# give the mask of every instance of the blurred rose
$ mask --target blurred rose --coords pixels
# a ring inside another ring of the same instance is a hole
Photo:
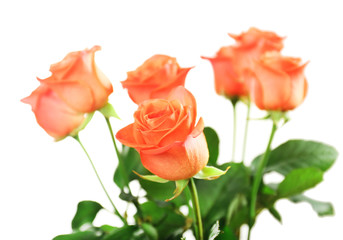
[[[135,148],[140,154],[142,163],[148,170],[160,177],[169,180],[178,180],[190,178],[200,171],[207,164],[209,155],[206,140],[203,131],[204,126],[202,117],[195,126],[196,116],[196,102],[192,94],[183,87],[179,86],[172,91],[167,99],[154,99],[145,101],[139,105],[138,110],[134,113],[135,122],[120,130],[116,135],[117,139],[125,145]]]
[[[166,98],[171,90],[172,89],[178,86],[184,86],[186,76],[190,68],[180,68],[175,58],[163,55],[154,55],[143,63],[143,64],[135,70],[127,73],[127,79],[124,81],[122,81],[122,86],[128,89],[128,93],[131,99],[137,104],[141,103],[143,101],[148,99],[159,98]]]
[[[100,46],[94,46],[93,49],[69,53],[61,62],[51,65],[50,70],[52,75],[45,79],[38,79],[41,85],[29,96],[21,101],[30,104],[40,126],[50,135],[57,139],[63,138],[80,126],[84,119],[84,114],[92,112],[102,107],[107,103],[109,94],[112,92],[112,85],[105,75],[96,67],[94,60],[94,55],[95,51],[100,50]]]
[[[256,62],[254,70],[250,75],[252,76],[248,82],[252,99],[259,108],[265,110],[285,111],[293,109],[303,102],[307,92],[307,82],[304,73],[305,64],[301,64],[301,59],[299,58],[286,57],[282,56],[277,52],[268,52],[260,58],[260,60]]]
[[[262,54],[268,51],[279,51],[283,48],[282,38],[278,36],[273,32],[261,31],[255,28],[250,28],[249,31],[238,35],[228,34],[236,40],[236,44],[231,46],[223,47],[219,50],[214,58],[203,58],[210,61],[214,70],[215,84],[215,88],[217,93],[231,98],[248,96],[248,92],[245,83],[245,72],[254,67],[254,60],[258,59]]]

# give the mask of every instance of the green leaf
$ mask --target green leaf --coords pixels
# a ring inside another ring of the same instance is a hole
[[[138,229],[137,226],[133,225],[128,225],[130,226],[125,226],[121,228],[117,228],[115,229],[103,238],[102,240],[112,240],[116,239],[125,240],[130,240],[137,239],[137,240],[139,239],[135,237],[135,233],[137,230]]]
[[[219,153],[219,138],[215,130],[209,127],[205,127],[203,131],[205,135],[208,147],[209,153],[209,159],[208,164],[213,166],[217,166],[217,161]]]
[[[217,240],[238,240],[233,231],[227,226],[225,226],[222,232],[216,239]]]
[[[101,232],[86,231],[84,232],[77,232],[69,234],[61,235],[57,236],[52,240],[98,240],[102,239],[102,235]]]
[[[189,180],[187,179],[183,180],[179,180],[175,181],[176,187],[173,193],[174,195],[174,196],[166,200],[166,201],[170,201],[174,199],[180,195],[188,184]]]
[[[166,183],[170,181],[159,177],[155,175],[141,175],[134,171],[133,172],[141,178],[149,181],[160,183]]]
[[[108,233],[113,231],[118,227],[114,227],[109,225],[103,225],[99,228],[105,233]]]
[[[318,215],[319,216],[330,216],[334,215],[334,209],[333,205],[329,202],[324,202],[312,199],[303,195],[297,195],[289,198],[289,200],[295,203],[304,202],[306,202],[310,204],[312,208]]]
[[[271,206],[268,210],[273,217],[281,223],[282,223],[282,218],[280,214],[276,209],[274,206],[272,208]]]
[[[184,216],[180,213],[178,209],[172,202],[167,202],[163,201],[157,202],[149,201],[142,204],[140,208],[142,216],[141,222],[142,221],[149,223],[157,229],[158,233],[159,239],[176,239],[178,235],[183,233],[183,232],[186,227],[187,222]],[[136,219],[139,218],[138,212],[135,216]]]
[[[218,178],[226,173],[230,167],[229,167],[224,171],[215,167],[209,166],[205,166],[203,169],[194,176],[193,177],[197,179],[209,180],[213,180]]]
[[[209,240],[214,240],[220,233],[221,232],[219,228],[219,221],[215,221],[217,222],[212,226],[210,231]]]
[[[148,223],[142,223],[142,225],[141,226],[143,230],[150,240],[158,240],[158,233],[155,227]]]
[[[240,163],[231,163],[220,166],[220,169],[225,169],[229,166],[231,167],[229,174],[226,174],[215,180],[211,181],[202,181],[198,180],[196,181],[199,198],[205,231],[209,231],[210,227],[218,220],[226,218],[228,211],[229,206],[237,194],[249,195],[250,187],[250,181],[251,181],[249,169]],[[245,210],[242,209],[242,215],[245,215]]]
[[[78,203],[77,211],[72,221],[72,228],[75,232],[76,231],[81,229],[83,225],[88,224],[92,227],[92,223],[96,216],[99,211],[103,208],[99,203],[92,201],[83,201]]]
[[[139,153],[133,148],[128,147],[124,145],[122,145],[122,153],[121,151],[122,164],[124,165],[123,169],[125,170],[125,175],[128,176],[128,179],[123,177],[119,167],[119,165],[118,165],[114,175],[113,179],[117,186],[121,189],[122,189],[129,184],[128,183],[134,179],[137,179],[137,175],[133,173],[133,171],[142,172],[146,171],[145,170],[142,165],[140,159]]]
[[[103,116],[107,118],[114,117],[118,119],[120,119],[112,105],[109,103],[108,102],[105,106],[98,110],[99,112],[103,114]]]
[[[228,206],[228,211],[226,219],[227,224],[231,227],[234,228],[238,227],[242,224],[244,223],[247,211],[242,209],[247,209],[248,207],[248,203],[245,195],[241,194],[236,194],[236,195],[230,203],[229,208]]]
[[[279,199],[280,198],[286,198],[300,193],[315,186],[323,180],[323,172],[319,169],[315,168],[311,167],[313,168],[309,168],[297,169],[293,170],[288,174],[286,175],[284,180],[280,183],[277,190]]]
[[[271,152],[269,160],[265,169],[265,172],[275,171],[280,173],[286,175],[290,172],[295,169],[301,168],[316,167],[324,172],[330,168],[338,156],[338,152],[332,147],[328,145],[318,142],[313,141],[297,140],[291,140],[284,143],[275,149]],[[258,164],[262,157],[262,154],[253,160],[252,166],[252,170],[255,171]]]
[[[144,179],[139,178],[139,181],[142,187],[146,192],[147,193],[146,195],[147,199],[148,199],[152,201],[163,201],[163,202],[170,197],[172,193],[175,188],[175,184],[172,180],[168,182],[163,184],[144,180]],[[183,194],[180,194],[182,195],[172,201],[172,203],[178,206],[184,205],[185,203],[185,198]]]

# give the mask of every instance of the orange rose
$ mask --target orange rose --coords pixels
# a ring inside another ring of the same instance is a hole
[[[61,139],[68,135],[80,126],[84,120],[84,114],[77,112],[73,109],[65,102],[53,91],[45,84],[41,84],[30,96],[22,100],[23,102],[32,105],[32,110],[35,114],[38,123],[49,135],[53,137],[57,140]]]
[[[121,82],[123,87],[128,89],[128,93],[133,102],[138,104],[145,100],[149,99],[158,98],[166,98],[171,90],[172,89],[178,86],[184,86],[186,76],[190,68],[180,68],[175,58],[163,55],[154,55],[143,63],[143,64],[135,70],[127,73],[127,79]]]
[[[259,108],[265,110],[287,111],[293,109],[303,102],[307,92],[307,82],[304,73],[305,64],[301,64],[301,59],[281,56],[279,52],[269,52],[261,57],[259,61],[256,61],[254,70],[251,74],[251,78],[248,82],[252,99]]]
[[[245,76],[247,69],[253,68],[254,60],[258,59],[262,54],[268,51],[279,51],[283,48],[282,38],[278,36],[273,32],[261,31],[255,28],[250,28],[249,31],[238,35],[228,34],[236,40],[236,45],[223,47],[219,50],[214,58],[203,58],[211,61],[214,70],[215,84],[216,92],[221,95],[224,95],[230,98],[246,96],[248,93],[245,83]]]
[[[196,102],[192,94],[183,87],[179,86],[172,91],[167,99],[154,99],[145,101],[139,105],[138,110],[134,113],[135,122],[122,129],[117,133],[116,138],[123,144],[134,148],[140,153],[142,164],[151,172],[162,178],[169,180],[178,180],[190,178],[200,171],[207,164],[209,155],[206,140],[203,131],[204,126],[202,117],[195,126],[196,114]]]
[[[84,114],[92,112],[102,107],[107,103],[109,94],[113,91],[111,83],[108,79],[96,66],[94,60],[94,55],[95,51],[100,50],[100,46],[94,46],[93,49],[69,53],[61,62],[51,65],[50,70],[52,75],[45,79],[38,79],[41,84],[30,96],[21,101],[30,104],[38,122],[43,129],[50,135],[57,139],[63,138],[68,135],[82,123],[84,119]]]

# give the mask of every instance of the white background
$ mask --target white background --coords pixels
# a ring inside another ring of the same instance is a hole
[[[60,61],[68,52],[89,48],[96,44],[102,46],[102,51],[96,53],[96,64],[113,82],[114,90],[110,100],[123,120],[111,120],[115,131],[132,121],[132,113],[136,108],[120,85],[120,81],[125,80],[127,71],[133,70],[151,56],[158,53],[176,57],[182,67],[196,66],[188,74],[186,86],[196,97],[200,116],[204,118],[206,125],[216,129],[221,139],[220,162],[228,161],[231,155],[232,109],[229,102],[214,92],[212,67],[199,56],[212,56],[222,46],[232,44],[233,40],[226,35],[230,32],[238,34],[253,26],[265,30],[270,30],[287,37],[285,41],[284,55],[299,57],[310,62],[306,69],[309,86],[308,96],[301,106],[290,113],[291,121],[277,132],[273,147],[291,138],[311,139],[331,144],[342,153],[342,92],[343,16],[340,1],[212,1],[62,1],[0,1],[0,77],[1,81],[0,96],[1,111],[0,126],[1,143],[0,148],[0,184],[1,188],[0,207],[0,238],[8,240],[27,239],[43,240],[50,239],[57,235],[71,232],[70,224],[78,202],[82,200],[94,200],[109,208],[111,208],[97,181],[86,157],[75,141],[70,138],[56,143],[37,124],[29,106],[21,103],[20,99],[30,94],[39,85],[34,77],[47,78],[50,64]],[[328,171],[323,182],[315,190],[307,192],[310,197],[333,202],[336,213],[335,217],[318,218],[307,204],[293,204],[284,199],[276,205],[283,217],[283,225],[278,224],[266,211],[262,213],[253,232],[253,239],[275,240],[294,239],[342,239],[341,226],[343,222],[342,173],[341,156],[333,167]],[[118,191],[112,182],[112,174],[117,162],[105,122],[100,115],[96,114],[90,125],[80,135],[113,198],[117,199]],[[253,121],[251,122],[246,163],[265,149],[270,129],[270,122]],[[241,147],[245,108],[241,103],[239,107],[238,135],[237,144]],[[118,223],[118,219],[103,216],[107,224]],[[259,117],[264,115],[254,107],[252,116]],[[122,213],[126,205],[117,200]],[[237,159],[241,155],[238,148]]]

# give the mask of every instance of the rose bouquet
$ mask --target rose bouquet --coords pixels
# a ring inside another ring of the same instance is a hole
[[[288,199],[293,202],[308,202],[319,216],[333,215],[332,203],[313,200],[302,193],[314,187],[323,180],[323,175],[332,165],[337,157],[337,151],[332,147],[320,142],[300,140],[290,140],[272,149],[272,142],[277,130],[289,121],[287,113],[301,104],[306,97],[307,83],[304,73],[307,63],[302,63],[300,58],[281,56],[284,38],[273,33],[252,28],[239,35],[229,34],[235,41],[234,45],[222,47],[214,57],[202,57],[210,62],[213,68],[216,92],[232,102],[233,110],[233,141],[231,160],[219,165],[217,161],[219,150],[219,137],[213,128],[205,127],[206,116],[197,117],[197,99],[184,86],[187,75],[191,68],[181,68],[175,58],[163,55],[154,55],[135,70],[127,73],[127,79],[121,82],[136,106],[133,123],[114,132],[111,125],[111,118],[120,120],[114,108],[108,101],[108,97],[114,91],[110,81],[95,64],[94,55],[99,46],[81,51],[69,53],[61,62],[51,65],[51,76],[45,79],[38,79],[41,85],[22,101],[31,105],[39,125],[57,141],[70,136],[77,141],[88,158],[102,188],[113,208],[109,210],[120,219],[121,225],[111,224],[98,226],[92,223],[104,206],[94,201],[81,201],[72,220],[72,233],[56,236],[53,240],[167,239],[240,239],[241,226],[248,225],[247,239],[253,238],[252,230],[256,223],[257,216],[263,210],[269,211],[276,220],[281,221],[281,216],[274,204],[281,199]],[[113,180],[121,192],[119,197],[135,210],[133,216],[110,197],[92,160],[81,141],[79,134],[91,120],[95,111],[99,111],[106,120],[118,161]],[[262,149],[263,153],[246,164],[245,155],[249,121],[253,119],[250,115],[251,103],[266,113],[262,120],[271,120],[271,131],[269,140]],[[236,110],[238,101],[244,103],[247,109],[242,159],[238,162],[235,157],[236,141]],[[264,181],[264,176],[272,171],[282,175],[282,180],[271,184]],[[139,187],[145,194],[137,194],[130,183],[135,180],[139,182]],[[118,145],[116,138],[122,145]]]

